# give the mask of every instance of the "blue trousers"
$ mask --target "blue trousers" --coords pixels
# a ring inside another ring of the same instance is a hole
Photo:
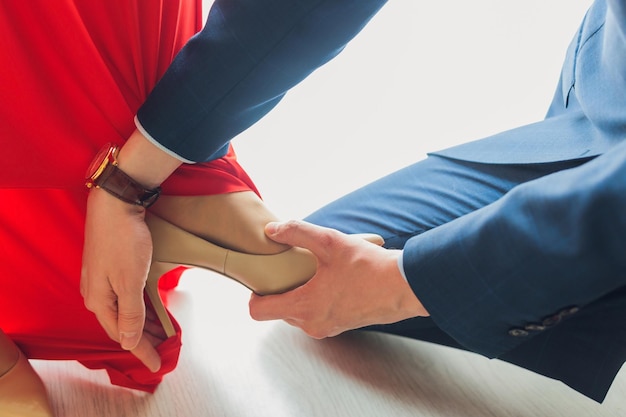
[[[575,160],[536,164],[486,164],[461,161],[434,155],[365,186],[333,202],[309,215],[306,220],[312,223],[337,229],[347,233],[375,232],[384,237],[386,248],[402,248],[408,239],[494,202],[518,185],[563,170],[583,164],[587,160]],[[606,296],[585,307],[584,312],[574,319],[565,322],[502,355],[499,359],[552,378],[568,380],[568,385],[601,402],[613,379],[598,381],[590,391],[584,375],[592,375],[600,368],[612,375],[620,369],[622,355],[604,355],[606,347],[617,338],[626,345],[623,333],[615,331],[615,318],[624,316],[626,309],[623,301],[626,296],[626,288]],[[465,350],[465,348],[437,326],[430,318],[419,317],[391,324],[370,326],[361,330],[381,332]],[[595,329],[593,336],[588,333],[590,329]],[[561,343],[549,343],[557,338]]]
[[[401,249],[408,239],[496,201],[515,186],[561,170],[578,166],[586,160],[575,160],[536,164],[485,164],[456,160],[434,155],[382,178],[335,201],[307,216],[306,220],[312,223],[340,230],[345,233],[377,233],[385,239],[385,247]]]

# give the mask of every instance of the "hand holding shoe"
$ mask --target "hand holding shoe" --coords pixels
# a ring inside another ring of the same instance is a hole
[[[355,236],[346,235],[337,231],[298,221],[291,221],[286,223],[269,223],[266,228],[266,234],[275,241],[307,249],[316,256],[318,264],[315,276],[305,284],[285,294],[261,296],[253,294],[250,300],[250,315],[256,320],[268,320],[281,319],[294,326],[298,327],[314,338],[323,338],[337,335],[345,331],[375,324],[386,324],[417,316],[429,316],[427,312],[400,273],[397,264],[400,251],[384,249]]]

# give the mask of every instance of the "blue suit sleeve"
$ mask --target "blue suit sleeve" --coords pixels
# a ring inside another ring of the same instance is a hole
[[[215,0],[204,29],[186,44],[138,112],[137,119],[144,130],[162,146],[185,159],[197,162],[211,159],[234,137],[252,125],[266,114],[280,101],[287,91],[340,52],[384,4],[387,0]]]
[[[557,311],[574,307],[580,308],[626,284],[626,143],[622,143],[604,154],[576,168],[559,172],[518,186],[497,202],[409,240],[404,250],[403,265],[410,284],[437,324],[466,348],[489,357],[497,357],[533,337],[533,331],[522,337],[510,331],[535,323],[540,324]]]

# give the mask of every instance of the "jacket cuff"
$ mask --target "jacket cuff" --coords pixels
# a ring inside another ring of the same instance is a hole
[[[139,120],[137,116],[134,117],[134,122],[137,129],[145,138],[155,146],[164,152],[173,157],[184,163],[189,164],[195,164],[196,162],[187,159],[181,156],[169,149],[164,146],[155,139],[144,127]]]

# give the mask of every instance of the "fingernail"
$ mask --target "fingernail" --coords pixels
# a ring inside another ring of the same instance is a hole
[[[120,343],[122,348],[126,350],[128,350],[133,349],[136,345],[137,343],[135,339],[136,339],[137,333],[135,332],[121,332],[120,335]]]
[[[151,364],[151,365],[149,369],[152,373],[155,373],[159,371],[161,367],[161,363],[159,362],[160,363]]]
[[[276,222],[270,222],[272,223],[268,223],[265,228],[267,234],[270,235],[274,235],[277,233],[278,229],[278,223]]]

